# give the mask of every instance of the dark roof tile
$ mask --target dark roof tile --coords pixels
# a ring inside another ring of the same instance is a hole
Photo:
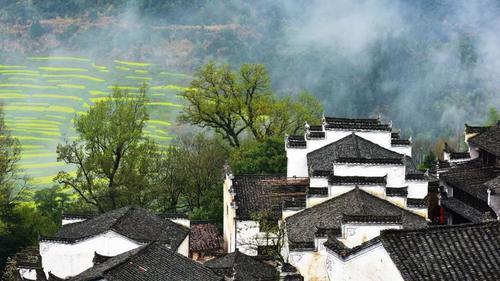
[[[282,206],[284,201],[294,199],[300,201],[304,201],[306,197],[306,190],[309,185],[309,178],[290,178],[280,175],[244,175],[233,178],[233,187],[236,195],[237,215],[238,219],[251,219],[254,214],[258,212],[269,212],[272,218],[277,219],[281,217]]]
[[[500,125],[496,125],[473,137],[468,140],[469,143],[474,145],[500,158]]]
[[[124,253],[109,259],[93,267],[70,279],[72,281],[91,281],[104,279],[106,280],[137,281],[169,281],[173,280],[180,281],[207,280],[205,281],[223,281],[222,277],[215,274],[208,268],[165,247],[158,242],[155,242]]]
[[[188,228],[173,222],[168,219],[164,219],[157,215],[147,210],[137,207],[124,207],[94,217],[81,222],[64,225],[61,228],[54,236],[42,238],[42,240],[50,240],[63,241],[71,243],[97,235],[111,230],[139,242],[163,241],[171,244],[172,249],[177,249],[189,232]]]
[[[440,180],[453,187],[461,190],[485,202],[487,201],[487,191],[488,187],[484,184],[500,175],[500,169],[493,167],[481,167],[477,161],[472,160],[465,164],[450,169],[440,175]]]
[[[354,133],[335,142],[322,147],[307,154],[308,166],[313,170],[328,171],[333,169],[333,163],[337,162],[374,163],[390,163],[403,164],[404,155],[395,152],[384,148],[376,144],[358,136]]]
[[[400,216],[403,227],[416,226],[423,226],[427,225],[427,221],[423,218],[409,211],[403,209],[387,201],[374,196],[358,188],[333,198],[286,218],[286,225],[288,237],[291,243],[309,243],[314,242],[315,233],[317,229],[323,228],[332,229],[337,229],[341,227],[344,216],[362,216],[376,220],[383,217]]]
[[[495,281],[500,280],[500,221],[494,221],[483,223],[429,228],[413,230],[384,230],[379,238],[400,272],[405,281],[461,280],[472,280]]]
[[[265,281],[267,280],[272,281],[277,280],[278,273],[276,269],[272,266],[264,263],[251,256],[246,255],[236,250],[235,252],[227,254],[222,257],[205,262],[205,265],[213,270],[217,273],[222,275],[222,274],[229,278],[234,277],[233,281]]]

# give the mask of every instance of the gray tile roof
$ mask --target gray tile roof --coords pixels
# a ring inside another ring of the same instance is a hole
[[[383,221],[387,219],[391,221],[398,219],[398,222],[403,224],[403,227],[422,227],[427,225],[427,221],[423,218],[407,210],[405,210],[387,201],[374,196],[358,188],[331,199],[286,218],[286,225],[288,238],[291,243],[309,243],[313,242],[318,229],[329,229],[333,230],[341,228],[343,218],[351,219],[355,218],[373,221]]]
[[[483,167],[475,159],[465,164],[457,166],[440,175],[440,180],[453,187],[461,190],[485,202],[487,201],[487,191],[488,187],[484,184],[500,175],[500,169],[495,167]]]
[[[236,250],[235,252],[227,254],[225,256],[212,260],[206,262],[205,265],[213,270],[218,274],[222,274],[229,278],[234,276],[234,281],[266,281],[277,280],[277,271],[273,266],[263,263],[255,258],[244,254]]]
[[[450,226],[432,227],[416,230],[386,230],[381,233],[380,240],[397,267],[405,281],[462,280],[500,281],[500,221],[493,221],[484,223]]]
[[[382,177],[374,177],[352,176],[338,176],[330,175],[328,178],[328,183],[331,185],[385,185],[386,183],[386,176]]]
[[[474,145],[500,158],[500,125],[497,124],[473,137],[468,140],[469,143]]]
[[[71,243],[112,230],[133,240],[140,242],[163,241],[171,244],[172,249],[176,249],[189,233],[189,229],[168,219],[164,219],[157,215],[147,210],[137,207],[124,207],[94,217],[81,222],[64,225],[61,228],[54,236],[41,238],[44,240],[53,240]]]
[[[337,254],[343,259],[345,259],[350,256],[379,243],[380,243],[380,241],[379,237],[376,237],[365,242],[359,245],[352,248],[347,247],[347,246],[340,241],[333,237],[329,237],[329,239],[324,243],[325,247],[331,250]]]
[[[457,214],[470,221],[471,222],[480,222],[485,218],[485,214],[479,210],[478,210],[471,206],[461,201],[456,198],[445,198],[441,200],[441,205]]]
[[[269,213],[274,219],[278,219],[281,215],[282,208],[284,201],[288,200],[305,201],[306,197],[306,190],[309,185],[309,178],[288,178],[283,175],[242,175],[236,176],[233,180],[233,186],[236,196],[236,202],[238,207],[237,212],[238,219],[243,220],[251,219],[255,213],[262,212]]]
[[[404,155],[395,152],[382,147],[353,133],[335,142],[322,147],[307,154],[308,165],[311,170],[330,171],[333,169],[333,163],[338,162],[345,162],[372,163],[403,164]]]
[[[350,118],[325,117],[323,121],[325,124],[325,129],[332,129],[355,130],[371,130],[392,131],[391,125],[381,123],[380,118],[374,119]]]
[[[124,253],[109,259],[93,267],[70,279],[72,281],[91,281],[105,279],[105,280],[136,281],[196,281],[200,280],[213,281],[222,281],[224,278],[216,274],[206,267],[192,260],[166,248],[157,241]]]

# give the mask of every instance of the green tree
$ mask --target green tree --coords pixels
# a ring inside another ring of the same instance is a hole
[[[184,165],[184,158],[182,153],[182,149],[174,145],[170,145],[164,152],[163,150],[161,157],[156,158],[156,163],[152,163],[157,167],[158,175],[158,184],[153,187],[158,196],[156,199],[156,207],[161,213],[176,212],[179,202],[181,196],[185,190],[184,182],[188,168],[187,165]]]
[[[133,95],[116,88],[108,99],[96,103],[85,114],[75,117],[74,122],[78,138],[71,143],[60,144],[57,148],[58,160],[77,167],[76,176],[61,170],[55,179],[62,186],[73,188],[80,197],[87,203],[95,207],[98,211],[103,212],[126,205],[135,204],[143,206],[149,201],[148,196],[153,196],[148,192],[155,171],[154,166],[149,164],[158,156],[158,149],[154,142],[144,136],[143,132],[148,116],[146,105],[145,88],[142,88],[138,94]]]
[[[500,119],[500,114],[496,108],[494,107],[490,107],[488,111],[487,120],[485,124],[487,126],[492,126],[496,124]]]
[[[3,268],[6,258],[16,252],[19,247],[27,243],[25,237],[18,234],[18,225],[21,221],[16,211],[17,200],[22,197],[25,190],[25,185],[20,184],[23,179],[19,176],[17,163],[20,159],[21,147],[18,140],[12,137],[5,124],[3,112],[0,106],[0,268]]]
[[[189,137],[185,136],[179,139],[177,144],[182,155],[183,160],[179,164],[182,166],[178,169],[185,174],[183,196],[191,211],[197,208],[210,208],[207,206],[203,206],[203,203],[212,203],[203,200],[207,194],[215,195],[220,194],[220,200],[216,203],[222,205],[222,193],[218,193],[222,184],[223,174],[223,167],[228,155],[227,149],[222,145],[218,139],[206,137],[204,134],[198,134],[193,137]]]
[[[189,102],[179,118],[181,121],[202,127],[212,128],[234,147],[240,146],[242,136],[247,133],[259,142],[271,136],[282,136],[286,133],[295,133],[303,127],[304,121],[317,122],[322,112],[322,106],[313,96],[305,92],[299,94],[296,99],[288,97],[280,99],[275,96],[272,91],[270,78],[267,70],[263,64],[243,64],[238,71],[232,71],[228,65],[218,66],[213,63],[209,63],[197,71],[189,89],[181,95]]]
[[[432,168],[437,162],[437,158],[434,152],[430,151],[429,152],[425,157],[423,161],[418,167],[419,170],[424,170]]]
[[[284,138],[269,138],[261,142],[258,142],[253,140],[245,141],[240,148],[234,149],[231,153],[231,167],[235,174],[269,174],[286,173],[287,161],[284,146]]]

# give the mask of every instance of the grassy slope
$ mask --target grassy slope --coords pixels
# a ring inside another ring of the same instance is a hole
[[[104,98],[116,85],[133,93],[144,83],[148,83],[151,119],[146,129],[146,134],[161,144],[167,143],[172,136],[169,127],[183,103],[177,95],[188,83],[190,76],[179,73],[171,73],[157,65],[147,62],[130,62],[117,59],[107,65],[98,65],[88,58],[82,57],[47,57],[35,56],[19,60],[15,63],[10,62],[3,64],[0,60],[0,101],[3,105],[6,116],[6,122],[13,134],[21,141],[23,148],[21,167],[26,175],[32,177],[35,185],[40,186],[50,185],[53,177],[59,170],[71,171],[75,169],[56,161],[55,149],[58,143],[74,139],[75,133],[72,124],[74,116],[83,112],[93,103]]]

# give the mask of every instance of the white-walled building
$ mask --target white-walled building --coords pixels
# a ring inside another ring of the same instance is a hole
[[[428,226],[426,219],[414,213],[368,193],[359,188],[352,190],[286,218],[286,226],[287,240],[284,248],[288,254],[289,262],[299,270],[303,276],[312,280],[328,280],[326,272],[326,259],[324,242],[334,238],[347,249],[354,248],[366,242],[379,236],[381,231],[387,229],[419,228]]]
[[[249,255],[257,255],[273,237],[260,228],[260,223],[253,214],[264,212],[272,215],[271,220],[279,221],[285,230],[285,242],[281,254],[308,280],[328,280],[326,250],[323,244],[332,235],[348,249],[353,249],[380,235],[381,230],[411,227],[425,227],[427,223],[428,176],[417,170],[411,158],[411,139],[401,139],[398,132],[392,132],[392,124],[384,124],[378,119],[353,119],[324,117],[321,125],[313,126],[306,124],[304,136],[286,136],[287,176],[249,175],[234,175],[227,171],[224,186],[224,238],[227,251],[232,252],[237,249]]]
[[[353,248],[347,247],[336,239],[330,239],[324,244],[326,255],[326,266],[329,280],[383,281],[460,280],[478,280],[493,281],[500,280],[500,221],[452,226],[442,226],[405,230],[384,230],[380,236]]]
[[[67,281],[104,281],[109,280],[132,281],[144,280],[153,281],[193,281],[197,280],[210,281],[224,281],[223,277],[215,273],[210,269],[197,262],[190,259],[166,247],[160,242],[152,242],[116,256],[103,259],[90,268],[76,276],[72,277]]]
[[[124,207],[87,219],[77,218],[78,222],[67,221],[54,236],[41,238],[39,244],[39,251],[42,258],[42,267],[47,275],[51,274],[60,278],[75,276],[94,265],[94,258],[102,256],[109,257],[115,256],[139,247],[151,242],[156,241],[187,257],[189,253],[189,228],[185,226],[164,218],[138,207]]]

